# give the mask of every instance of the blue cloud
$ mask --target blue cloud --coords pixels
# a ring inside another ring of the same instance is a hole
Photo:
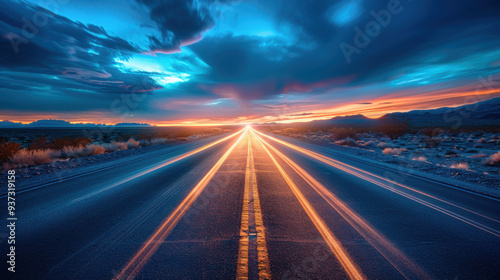
[[[415,1],[401,0],[402,12],[392,16],[389,22],[348,64],[339,46],[341,42],[353,43],[356,35],[355,26],[364,31],[366,24],[375,20],[372,13],[387,9],[387,1],[280,0],[276,1],[184,0],[114,0],[97,2],[90,6],[86,0],[73,0],[61,6],[38,6],[38,0],[22,1],[6,0],[0,12],[0,101],[14,110],[35,110],[34,106],[22,105],[21,98],[39,100],[37,111],[56,112],[58,107],[41,99],[68,101],[75,105],[60,110],[80,110],[102,109],[112,97],[139,88],[142,93],[152,95],[151,103],[144,103],[138,110],[149,116],[173,111],[170,106],[154,107],[155,101],[170,102],[187,99],[212,109],[232,105],[246,107],[277,104],[285,97],[296,102],[326,102],[333,98],[360,98],[402,89],[417,89],[432,85],[438,88],[457,86],[481,76],[498,73],[500,65],[499,40],[498,36],[500,7],[498,1],[479,0],[472,2],[445,0],[437,2],[429,0]],[[42,26],[35,26],[34,36],[26,36],[24,17],[32,22],[35,15],[40,19],[47,19]]]
[[[360,16],[362,11],[361,2],[360,0],[353,0],[349,1],[343,1],[337,4],[332,6],[326,13],[327,18],[333,23],[339,26],[343,26],[351,22]]]

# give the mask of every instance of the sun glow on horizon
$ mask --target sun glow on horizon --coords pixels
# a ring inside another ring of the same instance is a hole
[[[201,116],[197,118],[191,115],[188,119],[177,118],[169,120],[155,120],[144,118],[133,118],[127,119],[111,117],[106,117],[106,112],[93,113],[92,117],[68,115],[30,115],[21,117],[17,116],[0,115],[3,120],[17,123],[28,124],[40,120],[48,119],[57,120],[65,120],[72,124],[99,124],[112,125],[125,122],[147,123],[155,127],[206,126],[219,126],[242,125],[280,123],[280,124],[301,123],[319,120],[326,120],[336,117],[362,114],[366,117],[375,119],[389,113],[400,112],[406,112],[414,110],[430,110],[445,107],[457,107],[488,100],[493,98],[500,97],[500,88],[477,90],[436,91],[413,95],[407,95],[396,93],[376,98],[341,104],[331,108],[324,108],[325,105],[319,102],[306,108],[299,107],[290,109],[282,109],[278,107],[269,109],[271,113],[266,112],[261,115],[255,113],[251,115],[242,115],[224,118],[211,118],[207,116]],[[271,112],[279,112],[274,114]]]

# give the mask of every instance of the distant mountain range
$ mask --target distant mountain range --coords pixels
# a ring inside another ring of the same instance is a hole
[[[393,113],[387,114],[377,119],[368,118],[360,114],[356,115],[344,116],[335,117],[329,120],[314,121],[309,124],[315,126],[328,125],[334,125],[355,126],[360,127],[377,125],[390,122],[407,122],[410,127],[424,127],[437,126],[441,127],[476,126],[484,126],[495,125],[500,126],[500,97],[485,101],[453,108],[447,107],[429,110],[416,110],[403,113]]]
[[[327,124],[338,125],[359,126],[364,126],[376,124],[378,123],[378,119],[372,119],[365,116],[361,114],[357,114],[359,115],[339,116],[335,117],[329,120],[314,121],[310,122],[310,124],[315,125],[322,125]]]
[[[5,120],[0,122],[0,128],[86,128],[91,127],[89,128],[96,127],[150,127],[150,124],[142,123],[120,123],[113,125],[100,124],[86,123],[75,123],[73,124],[69,122],[62,120],[40,120],[27,124],[18,123]]]
[[[437,109],[427,110],[416,110],[403,113],[393,113],[387,114],[377,119],[368,118],[363,115],[338,116],[328,120],[314,121],[307,123],[302,123],[303,125],[318,126],[333,125],[359,127],[366,127],[393,122],[406,122],[409,126],[418,128],[436,126],[442,127],[465,126],[486,126],[495,125],[500,126],[500,97],[472,104],[453,108],[445,107]],[[85,123],[79,123],[73,124],[63,120],[39,120],[28,124],[24,124],[8,121],[0,121],[0,128],[74,128],[97,127],[150,127],[150,124],[142,123],[120,123],[112,125]]]

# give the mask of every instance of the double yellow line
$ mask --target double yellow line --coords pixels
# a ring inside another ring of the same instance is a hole
[[[250,239],[249,234],[256,234],[258,270],[259,279],[271,279],[271,275],[265,236],[265,228],[263,223],[262,214],[258,190],[251,139],[249,134],[248,141],[248,145],[247,160],[245,174],[245,179],[243,203],[242,218],[240,236],[237,272],[237,280],[244,280],[249,278],[249,261]],[[250,233],[249,217],[252,213],[255,221],[255,233]],[[249,206],[252,200],[253,204],[253,211],[250,211]]]

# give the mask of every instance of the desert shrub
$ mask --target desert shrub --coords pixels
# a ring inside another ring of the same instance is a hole
[[[4,141],[0,142],[0,162],[5,162],[7,161],[20,149],[21,145],[17,143],[11,142],[2,142]]]
[[[412,158],[412,160],[417,161],[425,161],[428,159],[424,156],[416,156]]]
[[[464,162],[460,163],[455,163],[450,165],[449,167],[455,169],[468,169],[469,167],[468,163]]]
[[[391,155],[400,155],[402,153],[407,151],[407,149],[403,148],[385,148],[383,151],[384,154]]]
[[[329,141],[331,140],[329,135],[323,135],[316,138],[321,141],[326,141],[324,142]]]
[[[483,164],[488,165],[496,165],[500,164],[500,152],[496,152],[498,153],[493,154],[483,161]]]
[[[356,140],[358,139],[356,131],[352,128],[349,128],[338,127],[331,129],[334,135],[332,136],[333,140],[340,140],[348,138]]]
[[[352,147],[358,147],[359,145],[354,139],[350,138],[348,138],[340,140],[333,142],[337,145],[347,146]]]
[[[360,146],[367,147],[376,147],[376,145],[377,145],[375,141],[368,141],[364,143]]]
[[[127,149],[127,145],[123,142],[119,142],[113,141],[110,143],[105,143],[101,145],[106,151],[111,152],[123,150],[125,150]]]
[[[128,149],[135,148],[139,147],[140,146],[140,142],[132,138],[131,138],[126,142],[125,143]]]
[[[52,162],[54,158],[59,157],[60,153],[56,151],[48,149],[44,150],[39,149],[35,150],[28,150],[24,148],[20,150],[12,156],[11,161],[16,164],[31,166],[44,164]]]
[[[88,145],[84,147],[81,146],[75,147],[68,146],[63,148],[63,151],[67,158],[75,158],[87,156],[91,155],[102,154],[106,152],[105,148],[99,145],[91,144]]]
[[[67,146],[62,149],[67,158],[75,158],[83,156],[86,156],[90,154],[88,150],[81,146],[75,147],[71,146]]]
[[[89,145],[88,146],[87,144],[86,149],[88,149],[91,156],[92,155],[102,154],[106,152],[105,148],[99,145],[91,144]]]

